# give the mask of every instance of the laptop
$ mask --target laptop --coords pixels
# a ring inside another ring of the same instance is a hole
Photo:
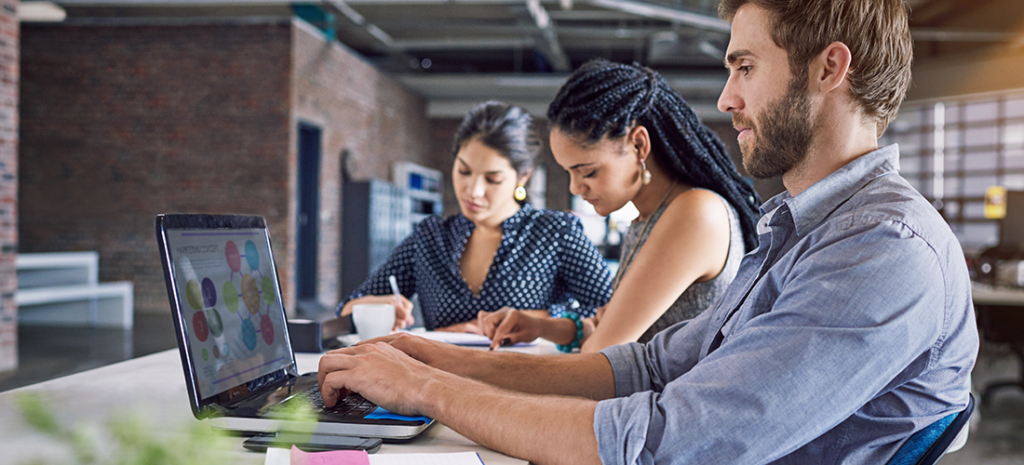
[[[287,402],[309,402],[318,419],[314,434],[409,440],[427,428],[434,421],[427,417],[411,417],[396,415],[374,405],[356,394],[348,396],[331,409],[325,408],[319,393],[316,373],[299,374],[289,336],[279,282],[267,226],[262,217],[200,214],[168,214],[156,216],[156,231],[176,334],[192,411],[196,419],[206,419],[216,428],[255,433],[298,431],[309,432],[309,425],[289,420]]]

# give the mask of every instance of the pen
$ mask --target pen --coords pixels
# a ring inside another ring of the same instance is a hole
[[[389,275],[388,279],[391,288],[396,300],[396,305],[400,308],[402,307],[402,303],[399,290],[397,283],[396,277],[393,275]]]

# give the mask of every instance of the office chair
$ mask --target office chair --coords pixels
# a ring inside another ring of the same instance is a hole
[[[967,407],[959,413],[953,413],[941,419],[912,435],[889,461],[886,465],[931,465],[935,463],[943,456],[958,437],[967,427],[975,407],[974,396],[970,393]]]

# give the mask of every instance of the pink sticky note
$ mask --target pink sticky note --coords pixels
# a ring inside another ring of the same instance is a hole
[[[356,450],[343,450],[319,452],[304,452],[293,445],[290,454],[290,465],[369,465],[369,459],[366,451]]]

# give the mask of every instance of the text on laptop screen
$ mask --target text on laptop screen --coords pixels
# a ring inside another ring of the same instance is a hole
[[[286,367],[292,363],[290,348],[284,334],[284,311],[266,233],[264,229],[202,230],[167,230],[167,237],[181,309],[182,323],[186,328],[189,348],[197,376],[200,398],[206,398]]]

